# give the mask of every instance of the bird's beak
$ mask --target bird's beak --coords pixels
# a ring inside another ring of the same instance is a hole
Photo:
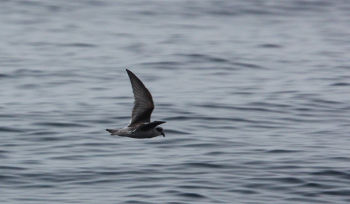
[[[161,136],[162,134],[164,138],[165,136],[164,132],[161,132]]]

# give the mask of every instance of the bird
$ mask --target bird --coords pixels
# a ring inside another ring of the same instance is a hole
[[[133,92],[134,98],[134,105],[132,111],[131,120],[128,126],[123,128],[113,129],[105,129],[112,135],[118,135],[118,136],[134,138],[138,139],[151,138],[156,137],[161,135],[164,137],[166,136],[162,127],[157,127],[161,124],[165,123],[165,121],[155,121],[151,122],[151,115],[153,111],[154,107],[153,99],[151,94],[140,79],[132,72],[130,70],[126,69],[128,75],[130,80]]]

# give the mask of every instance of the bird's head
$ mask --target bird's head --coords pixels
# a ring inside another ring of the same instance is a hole
[[[162,127],[157,127],[156,130],[161,134],[159,135],[163,135],[164,138],[165,136],[165,135]]]

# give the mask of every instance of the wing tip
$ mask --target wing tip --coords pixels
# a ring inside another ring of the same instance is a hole
[[[131,81],[132,78],[137,78],[135,74],[131,71],[128,69],[126,69],[126,71]]]
[[[133,74],[133,72],[132,72],[128,69],[126,69],[126,72],[129,74]]]

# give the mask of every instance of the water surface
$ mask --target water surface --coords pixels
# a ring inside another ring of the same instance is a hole
[[[349,1],[290,1],[286,2],[266,1],[140,1],[20,1],[1,1],[0,12],[0,159],[0,203],[229,203],[350,203],[350,118],[350,28]],[[163,126],[167,136],[144,140],[108,136],[104,128],[123,127],[129,122],[133,98],[125,68],[129,68],[140,77],[152,92],[156,106],[152,119],[168,121]]]

